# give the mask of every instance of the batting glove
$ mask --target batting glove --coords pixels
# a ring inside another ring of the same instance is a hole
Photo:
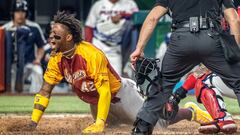
[[[82,133],[99,133],[103,132],[105,126],[105,122],[101,119],[97,119],[96,122],[91,125],[83,130]]]

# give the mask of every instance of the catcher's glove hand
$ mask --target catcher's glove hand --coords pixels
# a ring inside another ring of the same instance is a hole
[[[179,101],[173,96],[172,96],[168,99],[170,100],[166,102],[163,107],[163,114],[162,112],[163,116],[162,115],[163,119],[168,120],[173,120],[171,119],[175,118],[176,115],[179,109],[179,105],[178,107]]]
[[[163,115],[164,119],[169,120],[173,119],[176,115],[179,109],[179,106],[178,105],[181,99],[184,99],[186,96],[187,91],[183,89],[185,88],[181,87],[177,89],[173,95],[171,95],[169,99],[165,104],[163,108]]]

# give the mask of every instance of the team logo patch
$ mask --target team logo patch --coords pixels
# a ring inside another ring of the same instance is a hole
[[[83,80],[82,79],[86,78],[86,72],[83,70],[78,70],[76,71],[71,75],[67,69],[64,69],[64,76],[67,82],[71,83],[69,84],[75,84],[73,83],[79,80]]]

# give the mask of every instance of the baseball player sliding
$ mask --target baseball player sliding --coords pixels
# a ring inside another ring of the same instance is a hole
[[[36,94],[34,102],[34,108],[32,114],[32,122],[29,126],[36,127],[45,109],[47,108],[53,87],[57,84],[64,78],[67,82],[71,84],[74,90],[81,100],[96,106],[97,106],[96,121],[91,125],[83,130],[83,133],[94,133],[103,131],[111,103],[115,103],[115,108],[118,107],[121,111],[126,113],[126,117],[134,120],[138,110],[141,106],[142,98],[137,93],[137,89],[135,83],[128,79],[120,78],[118,75],[109,63],[102,51],[101,51],[91,44],[82,40],[81,35],[81,29],[80,22],[72,16],[68,15],[63,12],[58,12],[54,18],[54,22],[49,38],[50,43],[53,50],[48,65],[47,69],[44,75],[44,82],[38,94]],[[131,106],[131,110],[125,106],[137,101],[141,101],[140,104]]]
[[[118,75],[109,63],[102,51],[101,51],[91,44],[82,40],[81,29],[80,22],[71,15],[68,15],[63,12],[59,12],[54,17],[54,21],[49,38],[52,49],[51,55],[44,77],[44,81],[38,94],[36,94],[34,101],[34,108],[32,112],[31,122],[28,126],[33,129],[37,126],[42,116],[44,111],[48,106],[48,105],[52,90],[54,86],[64,79],[71,84],[73,89],[79,97],[82,100],[90,104],[95,121],[95,122],[83,130],[83,133],[98,133],[103,131],[109,112],[116,116],[121,116],[125,114],[122,118],[130,122],[133,122],[139,109],[144,101],[144,99],[138,94],[136,84],[132,80],[118,77],[120,76]],[[209,122],[208,118],[203,117],[203,113],[199,109],[196,113],[188,109],[182,109],[182,113],[191,115],[182,115],[183,120],[183,116],[189,117],[189,121],[192,117],[195,121],[202,122],[200,121]],[[159,127],[167,126],[168,122],[160,119],[159,122]]]

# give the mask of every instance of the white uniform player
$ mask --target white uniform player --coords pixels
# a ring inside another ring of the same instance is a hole
[[[121,45],[122,38],[125,30],[124,24],[125,25],[126,24],[130,17],[134,12],[138,11],[138,8],[136,4],[133,0],[98,0],[92,7],[88,16],[87,20],[85,24],[86,25],[85,32],[86,40],[93,43],[95,45],[104,52],[113,67],[118,74],[121,75],[122,71]]]

